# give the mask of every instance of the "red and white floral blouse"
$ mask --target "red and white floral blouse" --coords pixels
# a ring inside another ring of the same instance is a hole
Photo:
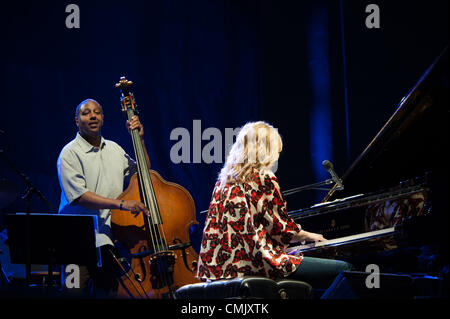
[[[274,279],[280,279],[295,271],[303,259],[302,255],[297,256],[285,254],[285,249],[295,234],[299,233],[301,228],[287,214],[286,204],[277,179],[271,171],[253,172],[250,183],[236,184],[227,184],[221,188],[218,181],[215,187],[205,223],[199,258],[197,273],[197,278],[209,280],[228,279],[246,276],[262,276]]]

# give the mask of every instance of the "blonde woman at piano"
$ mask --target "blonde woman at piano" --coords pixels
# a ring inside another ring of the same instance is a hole
[[[285,201],[278,181],[274,173],[282,147],[281,137],[274,127],[264,122],[251,122],[242,127],[215,184],[210,205],[205,222],[197,271],[197,277],[205,281],[250,276],[264,276],[275,280],[286,278],[304,281],[316,289],[327,289],[340,272],[352,269],[352,265],[342,261],[308,257],[298,254],[287,254],[286,249],[291,242],[316,242],[325,241],[322,235],[305,231],[288,216]]]

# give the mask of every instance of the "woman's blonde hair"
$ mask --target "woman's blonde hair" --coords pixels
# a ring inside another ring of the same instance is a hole
[[[271,169],[277,161],[282,148],[282,141],[277,129],[267,123],[262,121],[246,123],[239,132],[236,138],[236,142],[232,145],[224,166],[221,171],[218,178],[222,187],[227,183],[232,182],[236,182],[240,183],[249,181],[251,173],[255,170]]]

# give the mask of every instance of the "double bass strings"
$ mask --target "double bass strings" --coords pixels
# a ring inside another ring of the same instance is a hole
[[[147,220],[147,226],[150,232],[151,242],[154,252],[159,252],[160,248],[157,234],[156,234],[159,230],[156,223],[154,223],[154,217],[153,213],[155,212],[154,207],[148,197],[148,192],[149,186],[148,181],[150,178],[148,175],[148,169],[146,163],[144,162],[145,156],[143,153],[142,146],[139,140],[139,135],[137,130],[132,130],[132,139],[134,150],[135,150],[139,181],[141,186],[141,193],[142,199],[145,205],[150,211],[150,216],[144,216],[143,218]],[[134,115],[132,110],[128,109],[127,113],[129,121],[131,122],[131,117]],[[166,279],[163,277],[163,284],[167,285]],[[158,269],[160,273],[162,269]]]
[[[139,160],[141,163],[141,167],[147,168],[142,170],[142,174],[144,178],[145,184],[145,195],[151,198],[146,198],[149,206],[147,206],[150,210],[153,219],[153,223],[157,229],[156,235],[162,240],[160,242],[158,239],[158,251],[168,250],[168,247],[164,230],[159,228],[162,223],[161,217],[155,194],[153,190],[152,180],[151,180],[144,153],[143,148],[141,142],[136,142],[137,146],[137,150],[139,153]],[[139,140],[139,136],[137,130],[135,133],[135,137],[137,141]]]
[[[139,140],[139,134],[136,128],[132,133],[133,146],[135,150],[138,169],[139,180],[140,180],[142,186],[142,196],[146,206],[148,207],[150,212],[149,217],[147,217],[148,227],[153,229],[150,232],[152,244],[155,252],[160,252],[164,250],[168,250],[165,234],[163,230],[159,228],[162,223],[155,195],[153,190],[152,183],[146,161],[142,145]],[[168,278],[169,274],[164,271],[160,267],[164,267],[163,263],[157,262],[158,271],[162,276],[162,281],[163,287],[167,286],[169,290],[169,294],[173,296],[173,292],[170,286],[170,278]],[[131,122],[131,118],[134,114],[133,110],[128,109],[127,114],[130,122]],[[151,198],[148,198],[149,194]]]
[[[138,170],[138,174],[139,182],[141,186],[142,192],[141,196],[145,206],[149,209],[150,213],[148,217],[144,215],[144,218],[147,218],[148,224],[147,226],[153,228],[154,222],[153,217],[154,208],[151,206],[147,197],[147,190],[150,186],[145,181],[150,178],[145,179],[144,175],[147,170],[143,169],[147,166],[143,161],[144,156],[143,154],[142,145],[140,144],[138,131],[136,129],[131,131],[132,137],[133,146],[136,156],[136,161]],[[154,230],[150,232],[151,238],[150,238],[152,246],[155,250],[159,248],[158,240],[154,238],[156,235]],[[131,119],[134,114],[133,110],[129,109],[128,108],[127,113],[129,122],[131,123]]]

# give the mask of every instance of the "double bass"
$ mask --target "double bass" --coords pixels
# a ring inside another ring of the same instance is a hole
[[[137,214],[128,211],[116,210],[111,210],[111,227],[114,243],[119,253],[119,258],[113,256],[121,269],[117,294],[119,298],[157,299],[168,298],[173,298],[175,290],[184,285],[199,282],[195,277],[198,255],[191,245],[189,239],[189,228],[193,225],[198,223],[195,217],[195,204],[189,192],[180,185],[164,180],[158,173],[147,166],[145,155],[140,139],[138,129],[133,129],[131,134],[138,172],[132,176],[128,188],[117,198],[121,200],[135,200],[140,201],[150,210],[148,215],[141,213]],[[130,87],[133,83],[122,76],[120,82],[115,85],[121,92],[121,105],[130,123],[137,110],[134,95],[130,91]]]

